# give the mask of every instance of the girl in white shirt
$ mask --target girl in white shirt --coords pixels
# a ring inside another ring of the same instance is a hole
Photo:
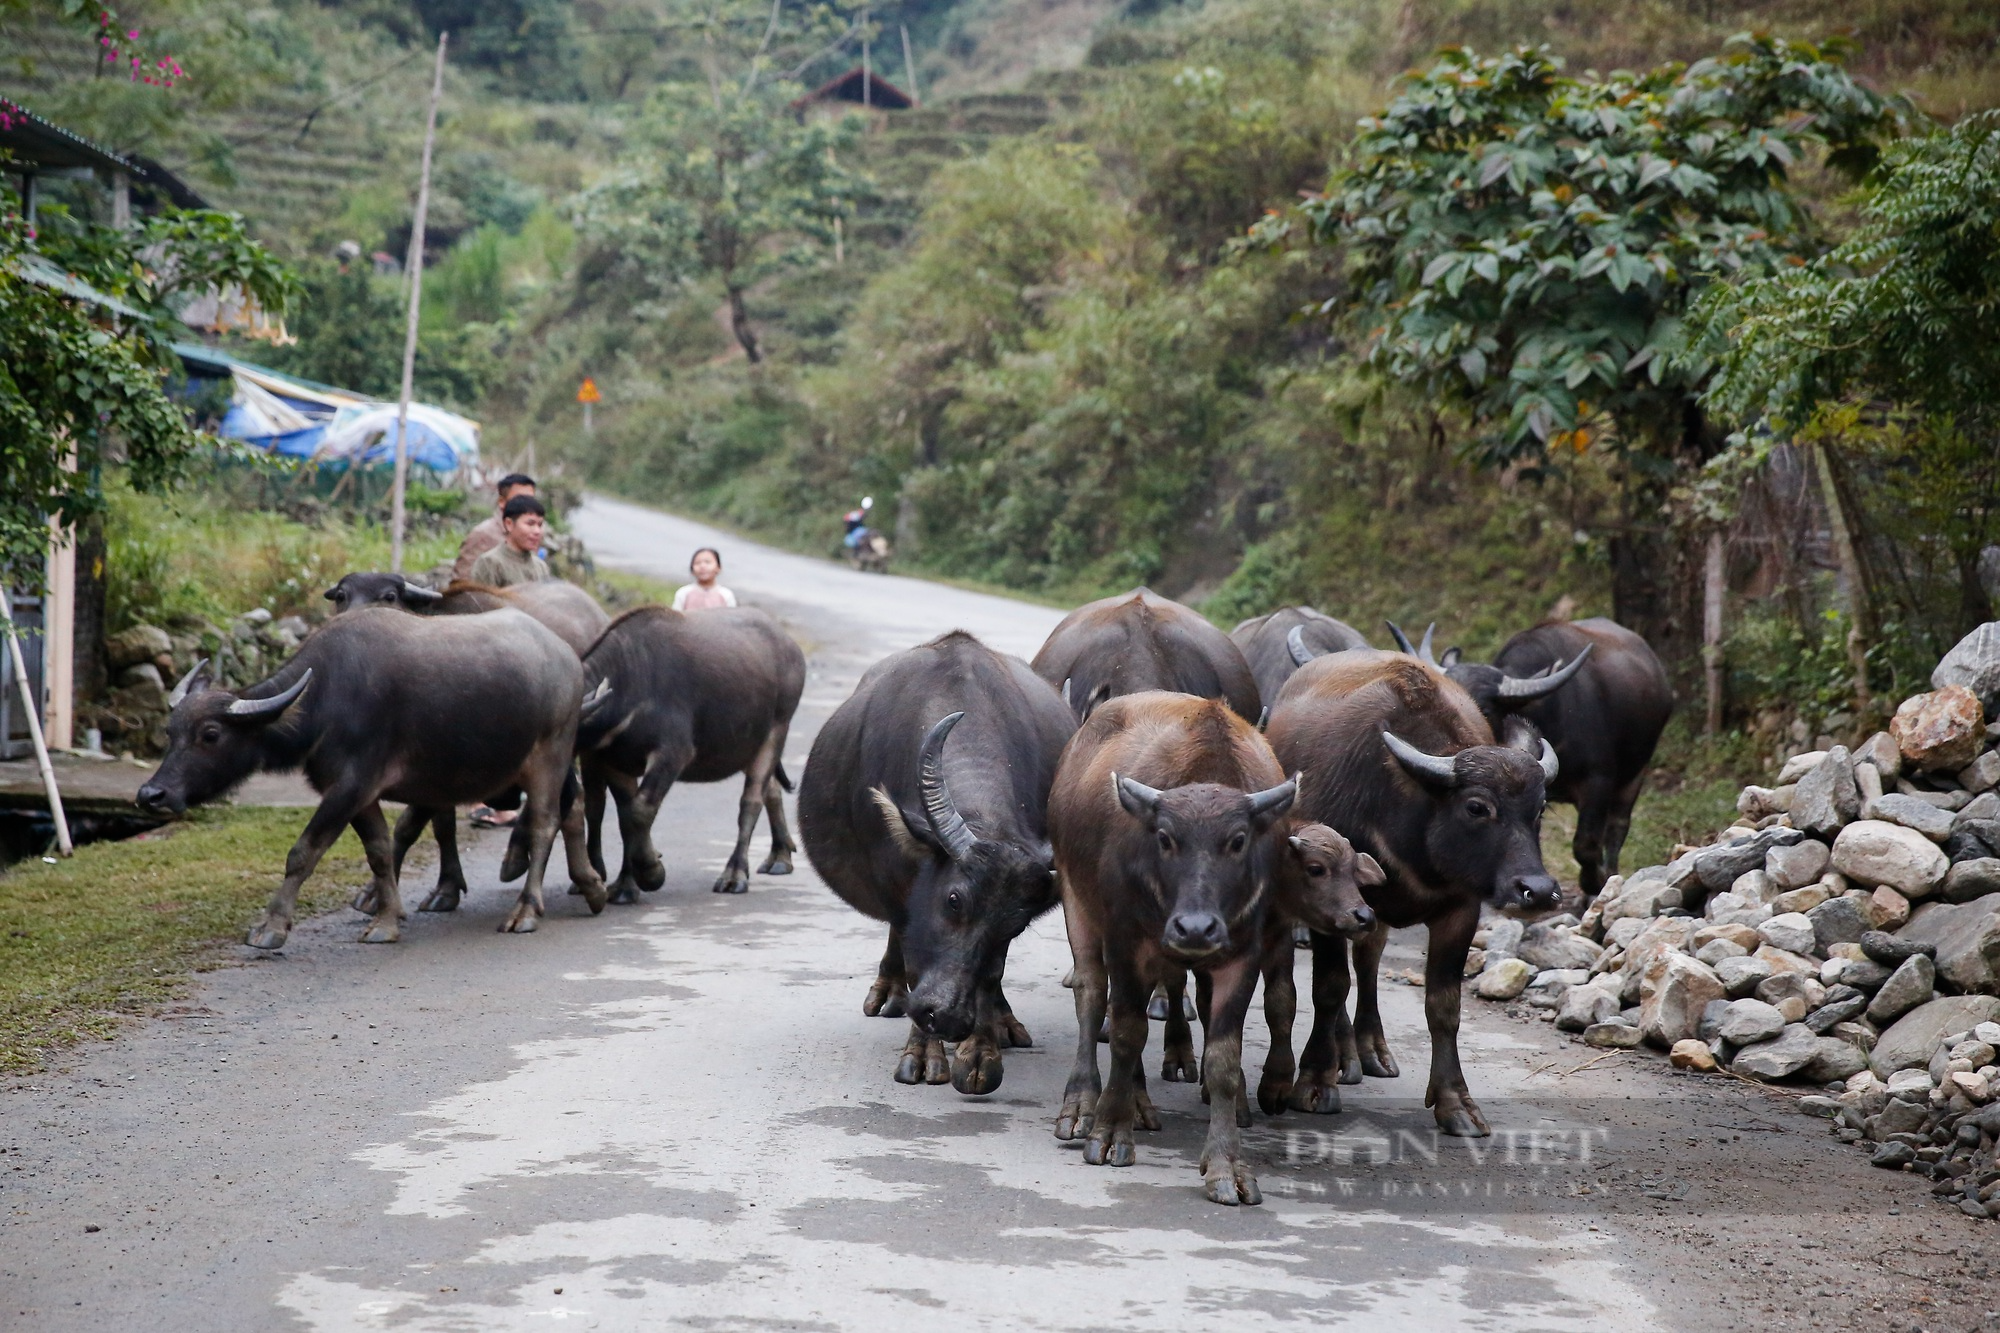
[[[695,582],[681,587],[674,596],[672,606],[675,611],[690,612],[699,610],[737,607],[737,601],[732,591],[717,582],[721,571],[721,559],[715,548],[700,548],[693,555],[689,566]]]

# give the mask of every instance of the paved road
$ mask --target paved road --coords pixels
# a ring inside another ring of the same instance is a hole
[[[881,931],[846,910],[805,870],[731,898],[705,892],[728,846],[736,792],[722,785],[676,790],[659,820],[670,879],[641,905],[591,918],[559,888],[545,929],[524,938],[495,934],[510,897],[491,880],[500,847],[488,834],[467,846],[475,892],[457,915],[417,917],[399,946],[359,946],[355,916],[305,922],[284,952],[207,975],[185,1005],[0,1096],[0,1327],[30,1329],[1167,1329],[1644,1329],[1909,1323],[1923,1265],[1956,1272],[1989,1232],[1921,1205],[1916,1182],[1871,1171],[1773,1093],[1666,1074],[1653,1056],[1593,1057],[1538,1025],[1469,1005],[1465,1049],[1472,1083],[1500,1133],[1481,1144],[1434,1139],[1418,1073],[1353,1089],[1340,1117],[1263,1119],[1247,1132],[1268,1202],[1236,1211],[1203,1202],[1195,1166],[1205,1115],[1191,1086],[1156,1086],[1165,1121],[1129,1170],[1090,1168],[1050,1134],[1073,1029],[1059,921],[1038,922],[1015,952],[1008,992],[1041,1046],[1009,1054],[1004,1087],[985,1099],[890,1080],[902,1026],[859,1014]],[[606,563],[672,577],[696,544],[721,545],[738,595],[775,611],[810,649],[813,674],[793,758],[868,660],[956,625],[1029,652],[1056,618],[1045,609],[780,554],[642,509],[593,500],[577,524]],[[1387,986],[1387,1024],[1407,1070],[1425,1064],[1418,991]],[[1398,940],[1388,965],[1419,967],[1420,940]]]

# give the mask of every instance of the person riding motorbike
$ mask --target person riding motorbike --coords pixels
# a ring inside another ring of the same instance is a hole
[[[873,572],[885,572],[890,555],[890,546],[886,536],[868,525],[867,519],[873,506],[873,497],[864,497],[859,508],[847,512],[843,519],[845,530],[841,545],[848,560],[855,569]]]
[[[859,508],[848,511],[843,517],[844,527],[843,546],[850,551],[859,549],[871,533],[866,521],[873,504],[873,497],[864,497]]]

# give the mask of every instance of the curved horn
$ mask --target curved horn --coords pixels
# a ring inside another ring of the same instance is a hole
[[[1431,622],[1427,627],[1416,654],[1424,664],[1434,667],[1438,665],[1433,653],[1432,647],[1435,627],[1435,622]]]
[[[1125,810],[1136,817],[1144,818],[1157,811],[1163,796],[1161,791],[1113,771],[1114,793]]]
[[[436,590],[415,584],[406,579],[403,581],[402,596],[404,600],[427,605],[442,600],[443,594]]]
[[[1417,653],[1415,647],[1396,623],[1385,619],[1384,623],[1389,630],[1400,652],[1413,656]]]
[[[966,714],[961,710],[939,720],[926,735],[920,753],[920,796],[926,820],[938,843],[952,860],[962,859],[975,843],[976,839],[953,801],[942,768],[942,752],[946,738]]]
[[[1271,710],[1269,705],[1263,705],[1255,728],[1261,733],[1265,731],[1269,721]]]
[[[1296,797],[1301,778],[1296,775],[1275,787],[1249,794],[1252,818],[1259,818],[1269,815],[1280,814],[1289,809]]]
[[[1545,736],[1541,742],[1541,750],[1539,761],[1545,784],[1552,783],[1558,775],[1560,768],[1558,757]]]
[[[209,659],[204,656],[196,662],[190,670],[174,687],[168,697],[168,702],[170,710],[179,706],[187,697],[192,683],[207,667]]]
[[[274,717],[281,713],[303,694],[313,675],[313,670],[308,667],[298,680],[278,695],[262,699],[239,699],[231,703],[227,711],[232,717],[247,718]]]
[[[1498,688],[1498,698],[1511,702],[1524,702],[1543,697],[1552,693],[1573,678],[1593,650],[1594,645],[1587,645],[1569,664],[1559,666],[1549,674],[1528,678],[1505,677]]]
[[[1407,771],[1422,781],[1444,787],[1452,787],[1458,785],[1454,758],[1431,755],[1416,748],[1390,732],[1384,731],[1380,735],[1392,754]]]
[[[1074,705],[1072,701],[1072,679],[1066,676],[1062,682],[1061,691],[1061,696],[1065,705],[1074,711]]]
[[[600,681],[585,695],[580,704],[580,714],[587,714],[599,707],[609,696],[612,690],[611,682],[607,678]]]
[[[1292,627],[1286,641],[1290,654],[1296,665],[1304,666],[1318,655],[1305,644],[1303,637],[1303,625]]]

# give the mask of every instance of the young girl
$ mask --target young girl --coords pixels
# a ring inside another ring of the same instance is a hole
[[[721,560],[718,552],[712,548],[701,548],[694,553],[689,568],[696,582],[681,587],[676,593],[672,605],[674,610],[686,612],[708,609],[732,608],[737,605],[735,595],[717,582],[721,571]]]

